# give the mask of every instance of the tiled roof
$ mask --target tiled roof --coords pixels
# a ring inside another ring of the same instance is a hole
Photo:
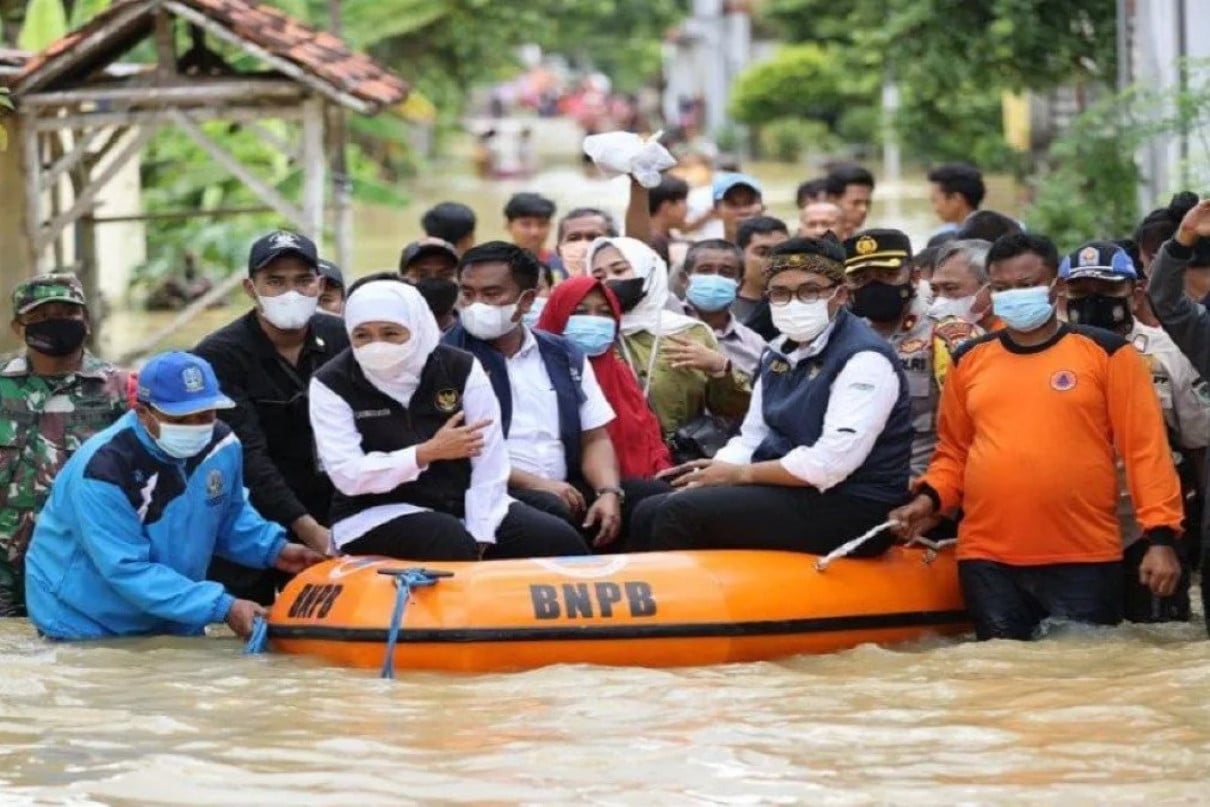
[[[329,33],[313,29],[295,20],[273,6],[251,0],[173,0],[164,3],[171,12],[173,2],[208,18],[239,39],[301,70],[318,81],[334,97],[347,94],[372,111],[399,102],[407,96],[408,88],[403,80],[367,56],[351,51],[343,41]],[[155,12],[162,0],[117,0],[108,9],[30,59],[15,81],[19,93],[42,89],[64,75],[80,76],[103,66],[96,60],[113,59],[151,32]],[[87,48],[81,46],[94,35],[98,38]],[[87,59],[89,63],[76,65],[77,59]]]

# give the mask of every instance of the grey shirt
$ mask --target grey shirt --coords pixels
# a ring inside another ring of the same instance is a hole
[[[1184,273],[1193,251],[1173,240],[1168,240],[1160,250],[1151,266],[1148,290],[1153,308],[1165,330],[1203,378],[1210,377],[1210,315],[1204,306],[1189,299],[1185,292]]]

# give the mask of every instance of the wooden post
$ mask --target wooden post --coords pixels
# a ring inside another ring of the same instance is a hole
[[[353,182],[347,167],[347,143],[346,114],[344,109],[334,104],[330,106],[331,148],[331,163],[334,212],[334,232],[336,263],[348,272],[352,261],[353,214],[352,199]]]
[[[174,18],[167,9],[160,7],[155,12],[154,40],[157,56],[156,75],[159,80],[169,79],[176,74],[176,52],[174,35],[175,31]]]
[[[323,140],[324,126],[324,101],[315,95],[304,103],[302,150],[304,167],[303,212],[305,223],[304,231],[321,249],[324,232],[324,208],[326,165]]]

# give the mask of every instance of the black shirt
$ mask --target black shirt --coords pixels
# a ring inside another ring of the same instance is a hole
[[[212,364],[223,392],[234,400],[237,408],[219,411],[219,416],[233,428],[243,445],[245,482],[253,505],[264,517],[288,527],[293,520],[308,514],[327,525],[333,487],[319,466],[309,415],[308,388],[312,375],[324,364],[350,346],[342,318],[319,312],[312,317],[296,367],[278,353],[261,327],[255,311],[250,312],[203,339],[194,351]]]

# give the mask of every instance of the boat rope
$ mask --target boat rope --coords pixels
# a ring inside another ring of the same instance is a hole
[[[409,568],[405,569],[380,569],[377,573],[394,577],[396,586],[396,597],[389,628],[381,677],[388,679],[394,678],[394,653],[402,626],[405,610],[413,588],[433,586],[443,577],[453,576],[450,572],[433,571],[421,568]]]
[[[252,629],[244,649],[244,654],[261,654],[267,652],[268,648],[268,638],[269,626],[267,621],[261,616],[255,616],[253,622]]]
[[[922,536],[918,536],[905,544],[905,546],[920,545],[926,547],[926,551],[923,557],[923,563],[928,564],[932,563],[941,551],[949,547],[956,545],[957,539],[946,539],[935,541],[929,539]]]
[[[824,556],[817,559],[815,563],[815,569],[819,572],[824,572],[834,560],[845,557],[884,531],[898,525],[896,520],[889,520],[877,526],[862,535],[843,544]]]

